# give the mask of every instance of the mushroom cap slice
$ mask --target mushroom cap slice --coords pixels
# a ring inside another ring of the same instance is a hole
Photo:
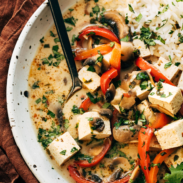
[[[126,143],[131,141],[139,139],[138,138],[138,133],[140,129],[140,126],[136,125],[135,125],[131,127],[128,125],[123,125],[125,126],[120,126],[117,130],[115,126],[113,129],[113,136],[115,140],[121,143]]]
[[[121,39],[125,37],[129,34],[129,27],[126,25],[124,17],[120,15],[117,11],[108,11],[104,13],[100,18],[100,22],[103,24],[105,23],[109,25],[113,30],[113,31],[119,39]]]

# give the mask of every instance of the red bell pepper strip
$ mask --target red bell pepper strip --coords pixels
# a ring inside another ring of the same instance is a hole
[[[110,30],[106,28],[97,26],[91,26],[87,27],[83,30],[82,31],[78,37],[81,40],[79,41],[78,42],[78,46],[84,38],[84,36],[90,36],[94,35],[103,37],[115,42],[120,43],[120,42],[117,36]]]
[[[153,129],[149,127],[148,126],[145,130],[145,128],[141,128],[141,129],[138,136],[138,151],[140,158],[140,165],[143,172],[145,176],[147,183],[149,183],[149,179],[148,181],[149,175],[150,159],[149,155],[148,154],[149,149],[150,145],[150,142],[152,138],[154,133],[153,134]]]
[[[79,173],[77,169],[71,165],[68,166],[68,170],[69,172],[71,177],[78,183],[94,183],[93,181],[87,180],[82,177]],[[111,183],[127,183],[129,181],[130,177],[129,175],[119,180],[117,180]]]
[[[172,121],[172,119],[165,114],[163,113],[157,113],[156,116],[155,120],[153,122],[149,123],[149,126],[152,128],[156,128],[154,129],[161,128],[166,125]]]
[[[161,151],[155,158],[153,161],[153,163],[150,170],[149,175],[149,183],[156,183],[157,181],[157,176],[159,169],[159,167],[167,157],[173,153],[176,149],[174,148],[175,149],[170,149]]]
[[[91,162],[90,164],[87,160],[82,160],[74,162],[81,167],[85,168],[90,167],[92,167],[100,163],[100,162],[104,157],[110,148],[111,146],[111,142],[109,138],[105,140],[103,150],[96,156],[95,156]]]
[[[89,98],[88,98],[84,100],[81,104],[79,108],[84,110],[85,112],[88,111],[89,107],[93,104]]]
[[[146,70],[151,69],[151,72],[150,72],[153,77],[155,77],[155,81],[157,82],[161,79],[165,80],[164,82],[169,84],[173,86],[176,86],[166,77],[157,69],[151,64],[150,64],[142,58],[140,56],[136,61],[136,65],[142,70]]]
[[[80,61],[84,60],[88,58],[99,54],[99,52],[103,55],[104,55],[112,51],[113,48],[109,45],[111,44],[104,44],[106,45],[102,45],[90,50],[86,50],[78,52],[76,50],[75,55],[75,56],[74,60],[76,61]]]
[[[100,83],[101,87],[101,89],[104,95],[105,95],[106,92],[109,87],[109,85],[112,80],[113,79],[117,77],[118,76],[118,72],[115,68],[111,68],[111,69],[105,72],[101,77]]]

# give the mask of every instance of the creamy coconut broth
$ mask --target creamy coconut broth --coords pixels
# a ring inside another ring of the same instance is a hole
[[[143,24],[143,29],[139,29],[138,24],[143,18],[143,14],[135,14],[136,8],[133,1],[119,1],[92,0],[88,1],[80,1],[63,14],[66,26],[76,62],[76,64],[80,79],[83,83],[83,88],[66,102],[67,97],[72,85],[71,78],[61,47],[55,26],[52,27],[44,37],[40,38],[40,45],[31,66],[29,77],[29,102],[32,121],[36,128],[38,140],[43,147],[53,165],[53,171],[57,171],[69,182],[80,182],[84,181],[95,182],[106,182],[123,183],[127,182],[148,183],[164,182],[168,179],[166,173],[170,173],[171,165],[176,170],[182,166],[183,159],[182,155],[183,135],[182,106],[183,101],[181,90],[183,85],[181,57],[168,55],[164,52],[159,51],[161,47],[156,43],[156,39],[162,42],[163,38],[148,28],[149,24]],[[83,56],[83,50],[93,50],[97,49],[97,53],[90,52],[87,56]],[[91,26],[96,27],[81,37],[77,37]],[[104,36],[97,36],[98,29],[104,29]],[[160,8],[167,11],[167,4],[162,4]],[[108,86],[101,78],[109,78]],[[90,132],[86,130],[88,126],[85,124],[89,124]],[[113,70],[114,77],[109,77]],[[146,6],[140,1],[142,8]],[[103,157],[96,160],[99,155]],[[98,162],[92,166],[93,161]],[[102,44],[105,49],[100,48]]]

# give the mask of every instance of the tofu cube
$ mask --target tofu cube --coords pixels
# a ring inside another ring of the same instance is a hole
[[[183,72],[182,72],[178,83],[178,87],[182,90],[183,90]]]
[[[177,75],[179,72],[179,68],[173,64],[169,67],[167,68],[163,68],[166,66],[164,65],[168,63],[171,62],[162,57],[160,57],[158,61],[155,65],[156,68],[164,75],[170,80],[172,81]]]
[[[142,58],[150,56],[151,54],[150,50],[147,48],[146,47],[146,46],[143,41],[139,40],[140,39],[137,39],[133,40],[133,43],[135,48],[140,50],[140,57],[144,57]]]
[[[136,96],[141,100],[143,100],[147,98],[150,92],[151,86],[150,88],[150,83],[153,88],[153,86],[149,80],[148,82],[148,87],[146,89],[142,90],[140,86],[141,85],[134,86],[136,87],[132,90],[136,92]]]
[[[88,66],[86,66],[84,67],[80,70],[78,74],[79,78],[82,82],[84,86],[85,87],[91,92],[93,92],[99,88],[100,86],[100,77],[97,73],[89,71],[86,70],[90,67]]]
[[[163,98],[162,95],[157,95],[157,87],[155,87],[149,95],[148,97],[150,102],[153,104],[156,104],[166,109],[173,114],[176,114],[179,110],[180,109],[183,102],[183,99],[182,94],[180,88],[164,83],[162,83],[163,88],[160,89],[160,92],[165,94]]]
[[[123,88],[118,87],[116,90],[116,92],[114,98],[111,102],[112,105],[118,105],[121,101],[124,93],[126,93],[125,90],[121,89]]]
[[[183,147],[179,148],[176,152],[172,154],[168,157],[164,160],[166,161],[164,161],[168,168],[169,167],[170,168],[172,166],[175,168],[183,162],[183,148],[181,148]]]
[[[77,152],[81,149],[80,148],[76,142],[72,137],[69,132],[67,132],[62,135],[61,135],[56,139],[48,146],[48,150],[49,150],[51,154],[54,158],[59,166],[61,165],[68,160],[72,156]]]
[[[163,150],[181,146],[183,145],[183,120],[179,120],[165,126],[159,130],[155,132],[157,139]]]
[[[82,115],[78,116],[77,121],[78,124],[79,122],[78,132],[79,136],[79,140],[91,140],[93,135],[95,135],[95,138],[100,139],[102,139],[110,136],[111,135],[110,120],[105,117],[98,114],[100,113],[96,112],[87,112]],[[104,121],[105,127],[103,131],[101,132],[95,131],[97,130],[92,130],[91,125],[89,119],[92,118],[97,118],[95,117],[100,118]]]
[[[108,70],[110,66],[110,62],[112,54],[112,51],[107,54],[103,55],[103,63],[102,61],[103,65],[104,70]]]

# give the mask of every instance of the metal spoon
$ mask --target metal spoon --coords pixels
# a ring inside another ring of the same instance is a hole
[[[70,92],[68,96],[67,95],[67,100],[69,100],[69,99],[74,93],[82,88],[82,82],[79,80],[78,75],[78,74],[73,56],[73,55],[70,43],[66,29],[62,15],[61,10],[59,5],[58,0],[48,0],[50,5],[50,7],[55,24],[58,34],[60,41],[65,57],[70,73],[72,81],[72,87]]]

